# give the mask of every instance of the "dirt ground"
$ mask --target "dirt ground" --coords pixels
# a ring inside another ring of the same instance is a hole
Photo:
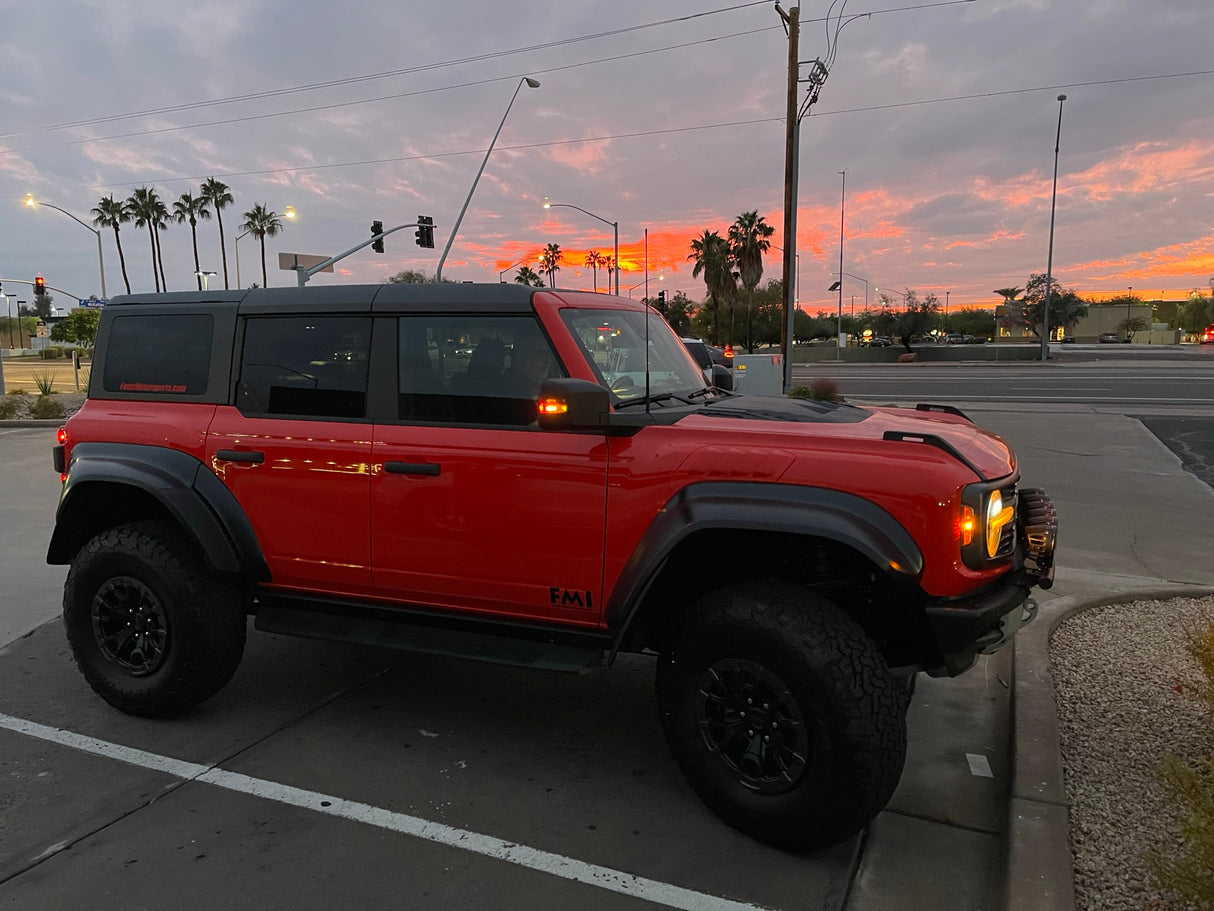
[[[58,420],[73,413],[84,402],[89,373],[89,362],[85,361],[77,368],[70,359],[43,360],[39,358],[5,358],[3,362],[4,395],[0,400],[0,420],[27,420],[32,419]],[[49,384],[51,404],[36,405],[42,386]],[[59,415],[56,406],[61,406],[63,414]],[[31,412],[31,407],[44,409]]]

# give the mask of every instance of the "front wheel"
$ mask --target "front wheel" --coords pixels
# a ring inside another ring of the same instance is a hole
[[[790,849],[817,848],[836,843],[860,830],[885,806],[900,780],[906,749],[905,698],[874,643],[854,620],[823,598],[794,585],[735,586],[707,594],[683,616],[675,643],[658,661],[657,688],[661,718],[667,741],[682,771],[701,799],[728,823],[762,841]]]
[[[210,573],[196,551],[176,527],[166,522],[144,521],[107,529],[88,542],[73,559],[65,584],[63,609],[66,632],[76,663],[94,691],[113,706],[129,714],[152,717],[167,717],[182,713],[213,695],[232,677],[242,656],[245,640],[245,613],[238,588]]]

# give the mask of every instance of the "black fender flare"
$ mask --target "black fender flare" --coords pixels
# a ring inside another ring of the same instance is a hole
[[[175,449],[134,443],[80,443],[73,447],[67,475],[57,507],[55,527],[48,550],[47,563],[68,564],[81,544],[81,530],[89,525],[74,518],[73,511],[87,501],[89,491],[101,484],[131,487],[144,492],[160,504],[188,536],[196,542],[208,563],[218,572],[243,574],[257,581],[270,581],[269,569],[254,530],[234,495],[199,459]]]
[[[664,505],[633,551],[606,603],[605,619],[614,639],[613,660],[647,592],[675,547],[691,534],[707,529],[718,528],[782,532],[826,538],[850,547],[867,557],[881,571],[904,582],[917,579],[924,566],[923,555],[911,534],[885,509],[862,497],[837,490],[796,485],[740,481],[695,483],[682,489]]]

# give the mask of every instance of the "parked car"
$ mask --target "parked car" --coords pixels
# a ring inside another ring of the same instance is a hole
[[[1206,329],[1202,335],[1201,344],[1214,343],[1214,324]]]
[[[1065,336],[1059,341],[1063,344],[1074,344],[1076,340],[1074,336]]]
[[[889,337],[883,336],[874,336],[869,339],[861,341],[861,345],[867,347],[891,347],[892,341]]]
[[[1117,343],[1121,340],[1119,335],[1115,332],[1103,332],[1098,337],[1098,341],[1101,343]]]
[[[637,737],[660,725],[680,769],[704,802],[728,823],[768,843],[799,850],[833,844],[863,830],[890,800],[902,775],[914,676],[955,677],[1006,645],[1037,613],[1031,590],[1051,587],[1058,516],[1047,494],[1021,481],[1020,461],[1007,443],[949,405],[922,403],[913,409],[737,394],[710,385],[678,336],[643,303],[596,293],[455,282],[284,288],[119,296],[102,309],[87,400],[59,431],[52,464],[63,483],[47,562],[68,567],[63,596],[64,630],[78,669],[99,697],[135,717],[179,716],[218,692],[237,671],[249,631],[325,639],[573,673],[612,664],[620,654],[653,656],[658,723],[635,722]],[[476,340],[471,357],[449,356],[448,338]],[[601,707],[571,698],[558,709],[581,716]],[[485,691],[479,708],[494,713],[497,693]],[[711,373],[732,381],[731,371],[713,362]],[[197,719],[168,737],[187,737]],[[359,355],[334,361],[338,347]]]

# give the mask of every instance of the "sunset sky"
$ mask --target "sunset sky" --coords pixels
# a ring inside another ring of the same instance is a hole
[[[433,273],[507,105],[524,75],[542,83],[519,91],[443,267],[444,279],[488,281],[553,241],[566,252],[558,286],[591,288],[586,250],[612,255],[612,227],[574,208],[543,209],[544,197],[620,224],[621,291],[646,280],[646,231],[649,287],[706,296],[687,259],[690,239],[756,209],[776,230],[763,281],[781,276],[787,39],[773,2],[454,0],[394,3],[120,0],[9,2],[0,49],[0,280],[8,294],[31,300],[31,291],[8,280],[44,275],[48,284],[75,295],[101,294],[95,237],[60,212],[23,206],[28,193],[87,221],[100,196],[153,186],[167,205],[211,175],[229,184],[237,201],[223,212],[230,286],[237,286],[233,239],[253,203],[299,215],[265,245],[270,285],[294,285],[296,276],[276,268],[279,251],[332,256],[368,237],[372,219],[389,227],[433,216],[437,248],[419,249],[409,228],[387,238],[384,256],[365,248],[311,284],[378,282],[405,268]],[[1214,270],[1214,4],[1211,0],[839,0],[802,3],[801,60],[836,56],[817,104],[801,123],[798,209],[799,301],[808,311],[833,308],[842,215],[844,303],[876,302],[879,288],[948,295],[951,308],[993,304],[993,289],[1019,285],[1046,268],[1059,93],[1068,95],[1063,105],[1052,269],[1058,282],[1077,291],[1157,295],[1207,287]],[[190,226],[173,224],[163,236],[165,270],[171,290],[195,287]],[[154,290],[148,233],[128,224],[120,233],[132,291]],[[199,226],[200,265],[223,288],[218,229],[213,219]],[[125,291],[113,232],[102,231],[107,294]],[[242,284],[262,281],[258,244],[251,235],[239,243]]]

